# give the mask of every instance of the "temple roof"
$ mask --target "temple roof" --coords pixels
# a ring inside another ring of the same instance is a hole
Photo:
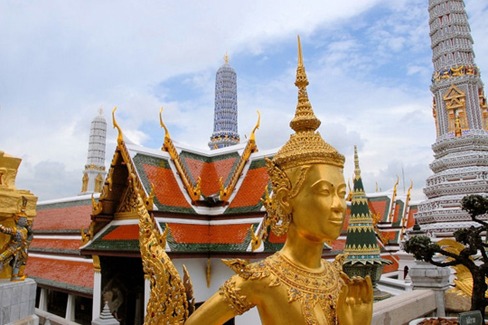
[[[39,284],[43,286],[50,287],[69,293],[73,292],[90,297],[93,293],[93,283],[94,279],[93,270],[93,265],[91,259],[73,258],[67,258],[52,256],[41,255],[30,253],[26,268],[26,273],[28,277],[32,278]]]
[[[37,283],[45,287],[49,287],[69,293],[74,292],[88,297],[92,295],[93,285],[93,263],[91,258],[81,257],[79,248],[82,244],[81,229],[90,224],[92,207],[90,195],[85,195],[38,202],[37,208],[37,216],[34,220],[33,225],[34,237],[29,247],[29,257],[26,267],[26,272],[29,277],[35,279]]]
[[[246,143],[210,151],[202,151],[172,142],[168,135],[162,150],[150,149],[126,142],[120,137],[104,189],[92,212],[92,232],[90,240],[81,248],[83,254],[119,255],[134,256],[139,254],[138,233],[138,217],[134,212],[132,203],[136,192],[142,192],[145,200],[147,211],[154,216],[161,232],[168,226],[167,250],[171,254],[203,253],[208,254],[251,253],[252,232],[257,229],[265,213],[261,200],[265,195],[269,180],[265,166],[265,158],[270,157],[276,151],[258,152],[253,139]],[[259,252],[274,251],[282,245],[285,239],[272,237]],[[132,173],[137,176],[135,181],[129,182],[127,176]]]
[[[86,226],[90,221],[91,207],[91,199],[89,195],[80,196],[39,202],[37,206],[37,215],[34,222],[33,227],[34,232],[37,233],[74,232],[80,235],[80,229]]]
[[[167,152],[162,151],[158,152],[145,150],[145,148],[131,144],[127,144],[127,148],[134,166],[146,192],[151,193],[151,184],[154,185],[154,210],[161,212],[171,212],[189,214],[212,214],[252,212],[262,211],[260,199],[264,196],[264,191],[268,181],[268,177],[265,167],[265,159],[269,154],[256,152],[250,155],[249,159],[231,196],[228,201],[214,206],[207,198],[217,198],[222,187],[228,186],[241,160],[246,144],[237,145],[223,149],[201,152],[178,145],[175,145],[182,167],[187,173],[189,182],[195,184],[200,180],[201,198],[194,203],[186,192],[180,176],[176,171],[171,158]],[[200,207],[215,208],[213,212]]]

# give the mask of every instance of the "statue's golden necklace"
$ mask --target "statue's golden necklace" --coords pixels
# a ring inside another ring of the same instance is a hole
[[[335,265],[322,261],[323,271],[317,272],[312,272],[304,269],[296,265],[283,255],[278,252],[264,260],[269,270],[275,276],[270,286],[284,285],[287,289],[289,302],[297,301],[300,303],[302,311],[306,324],[313,325],[318,324],[314,312],[314,308],[318,304],[326,316],[329,325],[337,324],[336,309],[336,304],[343,282]]]

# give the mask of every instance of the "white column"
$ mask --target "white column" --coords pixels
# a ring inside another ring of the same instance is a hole
[[[95,269],[94,274],[94,283],[93,292],[92,313],[92,320],[98,319],[100,317],[101,309],[101,274],[100,269]]]
[[[75,319],[75,296],[71,294],[68,295],[67,303],[65,319],[69,320],[70,321],[74,321]]]
[[[150,285],[150,281],[149,279],[145,277],[144,280],[144,318],[146,317],[147,307],[149,301],[151,289]]]
[[[39,304],[38,308],[43,311],[47,311],[47,303],[48,303],[47,299],[48,299],[47,293],[47,289],[45,288],[41,288],[40,295]]]

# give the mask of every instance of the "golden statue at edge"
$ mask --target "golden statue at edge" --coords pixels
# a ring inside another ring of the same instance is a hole
[[[346,188],[343,173],[344,157],[322,139],[316,130],[320,124],[313,112],[306,90],[308,83],[303,63],[299,40],[297,78],[295,84],[299,90],[296,113],[290,124],[295,133],[267,165],[273,188],[273,196],[265,201],[268,222],[275,233],[288,233],[285,245],[280,251],[262,261],[250,264],[242,260],[226,261],[237,272],[217,292],[189,317],[185,324],[220,324],[254,307],[258,309],[262,324],[370,324],[372,317],[373,292],[370,279],[355,278],[349,279],[342,271],[342,258],[338,257],[332,264],[321,258],[325,241],[336,240],[340,233],[346,208],[345,198]]]

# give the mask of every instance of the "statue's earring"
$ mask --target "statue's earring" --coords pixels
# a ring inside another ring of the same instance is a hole
[[[288,200],[287,201],[288,195],[288,189],[282,188],[277,191],[275,199],[276,211],[275,222],[271,226],[272,231],[278,236],[281,236],[287,233],[289,225],[291,221],[292,215],[291,207]]]

